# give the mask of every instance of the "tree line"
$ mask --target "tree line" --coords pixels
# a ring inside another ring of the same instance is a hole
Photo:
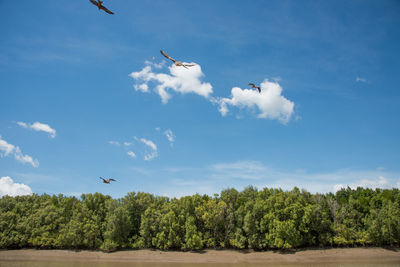
[[[0,248],[25,248],[100,249],[106,251],[128,248],[155,248],[165,250],[197,250],[207,248],[225,248],[262,250],[273,249],[286,249],[302,247],[351,246],[398,246],[400,242],[400,189],[343,189],[335,193],[315,194],[296,188],[290,191],[275,189],[248,187],[240,192],[232,188],[212,196],[196,194],[179,198],[171,198],[140,192],[131,192],[119,200],[99,193],[83,194],[80,198],[57,195],[3,196],[0,200]]]

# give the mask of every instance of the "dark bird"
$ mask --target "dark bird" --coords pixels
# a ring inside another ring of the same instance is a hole
[[[183,64],[182,62],[175,60],[169,56],[169,55],[164,52],[165,51],[160,50],[161,54],[168,59],[169,59],[174,62],[175,65],[178,66],[182,66],[186,68],[189,67],[195,66],[195,64]]]
[[[103,184],[104,183],[110,184],[111,181],[117,181],[111,178],[107,179],[106,179],[102,177],[99,178],[103,180]]]
[[[95,1],[96,0],[90,0],[91,3],[98,7],[99,11],[101,9],[103,10],[109,14],[115,14],[109,10],[104,6],[102,5],[103,1],[99,0]]]
[[[256,87],[254,83],[252,83],[247,84],[252,86],[252,88],[254,88],[258,89],[259,93],[261,93],[261,88],[257,86]]]

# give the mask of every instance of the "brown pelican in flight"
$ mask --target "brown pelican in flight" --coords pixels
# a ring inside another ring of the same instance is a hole
[[[255,85],[254,83],[250,83],[247,85],[251,85],[253,89],[254,88],[258,89],[259,93],[261,93],[261,91],[260,87],[256,86]]]
[[[101,9],[108,13],[109,14],[115,14],[109,10],[104,6],[102,5],[103,1],[99,0],[95,1],[97,0],[90,0],[91,3],[98,7],[99,11]]]
[[[160,50],[161,54],[168,59],[169,59],[174,62],[175,65],[178,66],[182,66],[186,68],[189,67],[195,66],[195,64],[183,64],[182,62],[175,60],[169,56],[169,55],[164,52],[165,51]]]
[[[111,181],[117,181],[111,178],[107,179],[106,179],[102,177],[99,178],[103,180],[103,184],[104,183],[110,184]]]

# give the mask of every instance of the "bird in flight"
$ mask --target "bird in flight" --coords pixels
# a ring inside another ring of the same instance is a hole
[[[109,10],[104,6],[102,5],[103,1],[99,0],[95,1],[97,0],[90,0],[91,3],[98,7],[99,11],[101,9],[108,13],[109,14],[115,14]]]
[[[254,83],[252,83],[247,84],[252,86],[252,88],[254,88],[258,89],[259,93],[261,93],[261,88],[257,86],[256,87]]]
[[[107,179],[106,179],[102,177],[99,178],[103,180],[103,184],[104,183],[110,184],[111,181],[117,181],[111,178]]]
[[[160,50],[161,54],[168,59],[169,59],[174,62],[175,65],[178,66],[182,66],[186,68],[191,67],[196,65],[194,64],[185,64],[179,61],[175,60],[169,56],[169,55],[164,52],[165,51]]]

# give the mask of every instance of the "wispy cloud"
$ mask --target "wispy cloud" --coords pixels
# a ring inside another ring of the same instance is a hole
[[[152,151],[154,152],[148,153],[144,156],[144,160],[149,161],[157,157],[158,155],[157,151]]]
[[[209,168],[212,170],[212,177],[217,178],[224,178],[231,177],[229,178],[250,179],[262,179],[264,172],[268,169],[259,162],[255,161],[237,161],[239,162],[227,163],[221,163],[213,165]]]
[[[129,76],[133,78],[138,83],[133,86],[136,91],[149,92],[148,83],[153,82],[157,84],[154,90],[161,98],[162,103],[167,103],[172,96],[170,91],[183,94],[193,93],[208,98],[213,92],[212,87],[210,83],[202,82],[201,79],[204,75],[199,64],[187,69],[173,65],[168,68],[170,73],[170,74],[152,72],[152,66],[148,65],[138,72],[132,72]]]
[[[13,155],[16,160],[23,163],[28,163],[32,165],[32,166],[36,168],[40,165],[39,164],[38,160],[34,160],[31,156],[27,155],[23,155],[21,149],[17,146],[10,144],[6,141],[0,136],[0,157],[4,157],[8,156]]]
[[[123,142],[124,146],[131,146],[133,144],[130,142],[124,142],[124,144]]]
[[[356,77],[356,82],[358,82],[367,83],[368,81],[364,78],[360,77]]]
[[[24,184],[16,183],[8,176],[6,176],[0,178],[0,197],[7,195],[12,196],[31,195],[32,191],[30,187]]]
[[[157,69],[160,69],[166,66],[166,62],[167,61],[163,60],[159,63],[157,63],[153,61],[146,60],[144,63],[147,65],[152,66]]]
[[[146,138],[141,138],[140,141],[148,146],[154,150],[157,151],[157,147],[156,145],[153,141],[145,139]]]
[[[127,154],[129,156],[132,158],[136,158],[136,154],[132,151],[128,151]]]
[[[371,170],[357,170],[345,169],[332,172],[318,173],[309,172],[302,170],[288,171],[275,169],[268,166],[257,161],[237,161],[239,162],[217,164],[210,166],[211,173],[211,177],[223,180],[241,179],[242,181],[252,179],[255,184],[260,188],[265,187],[276,187],[286,189],[290,189],[295,186],[306,189],[312,192],[335,192],[341,188],[349,186],[352,188],[362,187],[375,188],[390,188],[398,186],[395,178],[400,177],[400,173],[393,173],[382,170],[373,169]]]
[[[271,82],[267,80],[260,84],[261,89],[261,93],[253,89],[242,89],[238,87],[231,88],[231,98],[215,98],[211,101],[218,104],[220,113],[224,116],[229,112],[229,106],[232,106],[240,108],[249,108],[251,109],[258,108],[259,111],[258,118],[271,119],[277,119],[284,124],[288,123],[294,111],[294,102],[291,101],[282,96],[282,87],[276,82]]]
[[[140,138],[140,141],[146,145],[146,146],[150,147],[152,151],[148,153],[145,154],[144,159],[144,160],[148,161],[153,159],[157,157],[158,156],[157,147],[155,143],[153,141],[145,139],[146,138]]]
[[[109,144],[112,145],[116,146],[120,146],[120,143],[117,141],[108,141]]]
[[[167,129],[164,133],[164,134],[167,138],[171,145],[172,146],[174,142],[176,137],[172,131],[171,129]]]
[[[379,176],[378,178],[374,179],[361,179],[355,182],[348,184],[336,184],[334,187],[334,192],[339,191],[340,189],[349,187],[353,189],[356,189],[357,187],[370,188],[374,189],[377,188],[386,189],[391,188],[396,186],[399,187],[399,181],[396,185],[392,183],[386,178],[383,176]]]
[[[362,187],[375,188],[385,188],[400,187],[400,173],[373,169],[362,170],[344,169],[328,172],[314,172],[303,170],[282,170],[271,167],[259,161],[238,161],[234,162],[219,163],[201,168],[174,168],[175,171],[170,174],[171,178],[170,182],[174,184],[176,188],[171,188],[171,190],[186,192],[194,190],[198,190],[197,186],[202,186],[204,189],[209,188],[208,192],[202,191],[208,194],[217,193],[222,190],[229,187],[233,187],[240,190],[249,185],[253,185],[260,189],[265,187],[270,188],[281,188],[285,190],[290,190],[294,187],[303,188],[313,193],[317,192],[322,193],[335,192],[341,188],[349,186],[352,188]],[[193,177],[189,180],[176,178],[178,177]],[[195,173],[201,173],[201,177],[192,176]]]
[[[51,138],[55,138],[56,134],[56,130],[51,127],[47,124],[42,123],[38,122],[33,122],[35,123],[30,124],[23,122],[17,122],[18,125],[24,128],[31,129],[37,131],[42,131],[48,133]]]

